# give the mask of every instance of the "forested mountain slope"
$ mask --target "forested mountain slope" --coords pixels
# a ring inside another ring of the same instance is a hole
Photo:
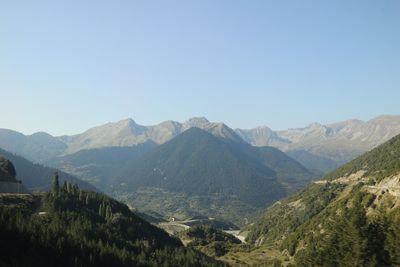
[[[384,144],[361,156],[326,176],[323,180],[318,181],[294,196],[276,203],[265,212],[253,225],[249,227],[248,241],[258,246],[274,247],[287,257],[287,261],[296,266],[400,266],[400,136],[396,136]]]
[[[14,166],[16,170],[16,178],[22,181],[23,185],[28,189],[34,191],[44,191],[49,189],[51,185],[51,179],[53,175],[56,170],[51,168],[45,167],[39,164],[35,164],[29,161],[24,158],[11,153],[0,148],[0,155],[11,161]],[[64,172],[59,172],[61,182],[67,181],[78,184],[81,188],[89,190],[97,190],[94,186],[71,175]]]
[[[52,192],[34,195],[24,194],[10,194],[0,195],[0,247],[2,251],[0,258],[0,266],[146,266],[222,266],[222,264],[192,249],[185,249],[178,239],[169,237],[167,233],[136,216],[124,205],[102,194],[80,190],[76,185],[67,184],[62,187],[54,186]]]
[[[126,200],[141,208],[152,208],[146,204],[151,203],[153,208],[161,207],[156,211],[161,213],[170,211],[171,215],[180,210],[189,211],[189,210],[213,217],[221,216],[229,220],[242,219],[278,199],[303,186],[315,176],[297,162],[275,148],[257,148],[244,143],[220,138],[198,128],[192,128],[166,143],[157,147],[142,157],[132,162],[116,176],[111,185],[113,190],[120,196],[131,194],[132,198]],[[160,203],[152,202],[158,198]],[[161,205],[165,201],[169,205]]]

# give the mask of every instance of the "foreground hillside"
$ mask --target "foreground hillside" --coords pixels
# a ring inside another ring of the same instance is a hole
[[[2,252],[0,258],[0,266],[221,266],[222,264],[192,249],[184,248],[178,239],[169,237],[167,233],[134,215],[126,206],[104,195],[92,192],[82,191],[75,185],[67,184],[60,188],[56,186],[51,193],[44,193],[39,195],[21,194],[0,194],[0,247]]]
[[[275,258],[276,262],[286,265],[291,264],[295,266],[400,266],[400,135],[382,145],[338,169],[294,196],[276,203],[271,207],[251,226],[246,229],[248,231],[247,241],[257,247],[245,255],[240,253],[230,255],[239,261],[247,257],[256,257],[260,262]],[[262,250],[271,252],[260,256]]]

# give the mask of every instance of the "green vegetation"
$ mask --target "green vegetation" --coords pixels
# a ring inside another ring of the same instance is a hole
[[[289,193],[299,189],[311,180],[314,176],[300,164],[275,148],[259,148],[253,147],[243,142],[237,142],[217,137],[198,128],[192,128],[168,142],[157,147],[138,159],[128,164],[126,168],[116,175],[109,192],[113,195],[123,196],[132,205],[142,210],[152,209],[167,216],[174,216],[174,214],[190,214],[197,213],[210,217],[220,216],[222,220],[228,220],[238,225],[243,225],[249,217]],[[153,197],[148,197],[147,192],[143,192],[143,188],[159,191],[160,195],[150,193]]]
[[[396,136],[391,139],[383,144],[348,163],[327,175],[325,179],[335,179],[344,176],[346,176],[361,170],[365,171],[364,176],[373,176],[379,181],[383,178],[392,175],[397,174],[400,170],[400,136]]]
[[[211,227],[212,226],[195,226],[180,233],[179,236],[183,242],[187,243],[187,247],[193,247],[212,257],[219,257],[225,255],[234,245],[241,244],[241,241],[232,235],[226,233]]]
[[[1,171],[8,174],[9,175],[14,178],[16,177],[16,172],[14,166],[11,162],[2,156],[0,156],[0,171]]]
[[[109,186],[111,176],[112,177],[127,165],[131,161],[140,157],[156,146],[157,145],[149,141],[147,142],[130,147],[110,147],[81,150],[73,154],[55,157],[46,161],[45,163],[50,166],[54,166],[66,172],[81,178],[102,190],[106,190]]]
[[[263,244],[272,244],[279,243],[291,233],[295,231],[300,226],[318,214],[343,190],[344,186],[339,184],[332,184],[328,183],[323,185],[317,184],[313,184],[295,196],[275,204],[266,211],[252,226],[248,227],[250,231],[247,236],[247,241],[251,243],[256,243],[259,238],[263,236]]]
[[[22,184],[28,189],[32,191],[46,191],[51,189],[51,185],[53,175],[56,170],[51,168],[45,167],[39,164],[35,164],[29,161],[22,157],[15,155],[4,150],[0,149],[0,155],[12,162],[12,163],[17,171],[17,179],[22,181]],[[63,172],[59,172],[60,182],[69,181],[70,183],[74,183],[78,184],[80,188],[87,190],[96,191],[97,189],[88,183],[81,180],[73,176]]]
[[[284,245],[294,257],[296,266],[398,266],[400,263],[400,233],[399,229],[400,209],[398,208],[389,212],[379,212],[377,216],[369,219],[366,214],[365,202],[372,196],[357,189],[353,196],[339,202],[336,208],[340,208],[340,216],[336,215],[333,205],[326,213],[316,220],[302,227],[295,235],[289,236]],[[318,224],[323,231],[312,233],[312,229],[316,229]],[[298,240],[304,240],[301,249]]]
[[[52,192],[39,195],[14,195],[8,194],[0,195],[0,248],[2,252],[0,259],[0,266],[165,266],[218,266],[222,264],[190,248],[184,248],[179,240],[169,237],[167,233],[136,216],[124,205],[102,194],[80,190],[78,186],[65,182],[62,187],[54,188]]]
[[[136,207],[140,207],[140,211],[147,213],[156,212],[167,218],[175,217],[180,220],[201,216],[210,217],[222,222],[228,227],[223,229],[236,228],[241,225],[243,225],[255,215],[258,210],[254,207],[245,203],[234,196],[225,196],[221,194],[211,194],[197,195],[180,192],[171,192],[167,190],[155,188],[140,188],[132,193],[120,192],[116,191],[112,196],[125,203],[129,203]]]
[[[327,176],[326,179],[313,184],[294,196],[280,201],[271,206],[254,224],[245,229],[249,231],[247,240],[256,247],[249,249],[245,255],[246,250],[230,251],[227,256],[242,262],[251,255],[255,257],[260,255],[259,251],[266,251],[265,257],[260,257],[260,262],[271,262],[271,258],[278,260],[273,264],[289,266],[400,266],[400,201],[400,183],[398,179],[392,176],[400,173],[400,135],[362,156]],[[349,176],[362,170],[363,176]]]
[[[13,164],[8,160],[2,156],[0,154],[0,181],[11,182],[15,182],[16,180],[16,172]]]

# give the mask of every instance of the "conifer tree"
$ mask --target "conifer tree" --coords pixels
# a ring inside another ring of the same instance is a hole
[[[52,190],[53,194],[56,195],[59,193],[59,177],[58,172],[55,172],[53,177]]]
[[[110,205],[107,205],[105,214],[106,220],[110,220],[112,217],[112,213]]]
[[[104,215],[103,211],[104,209],[103,208],[104,206],[102,202],[99,207],[99,216],[103,217]]]
[[[72,188],[72,192],[74,195],[78,195],[80,190],[78,185],[77,184],[73,184]]]

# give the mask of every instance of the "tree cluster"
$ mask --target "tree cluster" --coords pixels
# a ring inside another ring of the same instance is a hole
[[[184,248],[178,239],[169,237],[167,233],[134,215],[126,206],[102,194],[80,190],[78,186],[67,182],[61,187],[55,174],[51,192],[38,196],[41,200],[41,207],[36,205],[35,208],[21,209],[15,208],[15,198],[13,205],[0,205],[0,248],[2,252],[0,258],[0,266],[220,266],[220,263],[192,249]],[[22,196],[19,201],[24,202]],[[23,205],[29,207],[32,205]]]

